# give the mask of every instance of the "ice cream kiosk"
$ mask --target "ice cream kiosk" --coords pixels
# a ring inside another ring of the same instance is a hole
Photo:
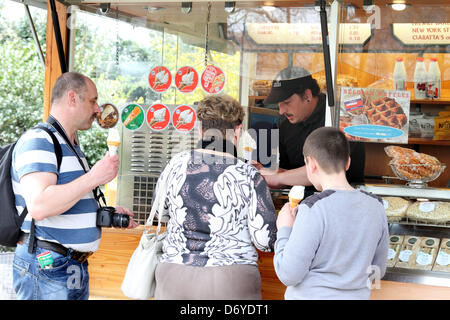
[[[51,53],[47,59],[45,109],[48,114],[49,92],[52,83],[64,68],[82,72],[89,70],[99,89],[100,99],[116,107],[118,137],[108,139],[109,144],[116,147],[121,161],[118,178],[106,186],[107,202],[130,207],[139,223],[144,224],[149,216],[155,184],[166,163],[177,152],[195,148],[197,141],[196,103],[206,95],[223,92],[239,100],[246,110],[245,129],[278,130],[278,105],[263,105],[276,73],[289,65],[308,69],[327,95],[326,125],[340,127],[350,140],[364,141],[366,150],[365,183],[355,186],[382,197],[388,217],[390,234],[388,270],[384,278],[374,282],[371,299],[448,299],[450,295],[450,168],[450,90],[450,5],[447,0],[417,0],[391,1],[371,0],[319,1],[199,1],[195,2],[70,0],[63,3],[49,1],[47,49]],[[90,259],[90,287],[92,299],[124,299],[120,286],[130,257],[137,245],[143,228],[132,229],[104,229],[100,249]],[[285,288],[277,278],[273,268],[273,253],[259,253],[263,299],[283,299]],[[238,156],[258,160],[262,157],[268,160],[262,165],[277,168],[277,140],[264,148],[266,141],[254,137],[238,148]],[[92,42],[98,58],[93,66],[82,64],[83,55],[91,54],[82,36],[87,32],[95,33]],[[273,191],[274,203],[278,206],[289,200],[289,189]],[[57,54],[62,49],[58,42],[66,44],[66,53],[72,63],[64,66]],[[59,20],[58,29],[51,21]],[[258,153],[259,149],[265,149],[266,155]]]

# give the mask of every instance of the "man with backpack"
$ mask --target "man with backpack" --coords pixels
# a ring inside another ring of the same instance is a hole
[[[17,142],[12,155],[11,177],[17,211],[19,215],[26,207],[28,213],[23,222],[13,264],[13,285],[18,299],[87,299],[89,295],[89,279],[87,258],[98,249],[102,229],[96,225],[97,211],[99,207],[98,198],[95,194],[98,186],[108,183],[117,175],[119,162],[118,156],[107,154],[90,169],[76,139],[77,131],[89,129],[99,110],[97,89],[92,80],[80,73],[68,72],[58,78],[52,90],[51,105],[51,112],[47,122],[39,125],[47,127],[50,131],[37,127],[26,132]],[[116,212],[133,215],[129,210],[123,207],[116,207]],[[130,219],[129,227],[136,227],[137,223]]]

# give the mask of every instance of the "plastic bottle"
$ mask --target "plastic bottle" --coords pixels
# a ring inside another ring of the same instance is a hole
[[[424,61],[423,63],[424,59],[425,58],[420,57],[416,58],[416,63],[414,75],[414,95],[415,99],[426,99],[427,79],[428,76],[425,68]]]
[[[403,58],[399,57],[398,57],[395,64],[393,76],[394,88],[392,89],[397,90],[406,90],[406,72],[403,60]]]
[[[427,98],[432,99],[439,99],[441,96],[441,74],[438,63],[436,58],[431,58],[431,59],[428,72],[427,85]]]

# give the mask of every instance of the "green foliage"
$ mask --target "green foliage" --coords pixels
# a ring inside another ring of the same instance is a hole
[[[0,76],[0,146],[16,140],[24,131],[42,120],[42,110],[44,74],[44,69],[38,57],[32,38],[24,30],[24,21],[16,23],[9,21],[2,15],[0,18],[2,22],[0,30],[0,54],[2,65]],[[36,24],[36,27],[45,30],[45,24],[41,21]],[[41,47],[45,50],[45,44]]]

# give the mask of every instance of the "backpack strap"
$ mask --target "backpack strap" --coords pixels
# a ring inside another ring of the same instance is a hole
[[[43,130],[47,132],[47,133],[51,138],[53,142],[55,153],[57,160],[57,171],[59,172],[61,166],[62,158],[62,149],[60,144],[58,140],[51,130],[48,128],[42,125],[37,125],[37,126],[33,128],[38,128]],[[35,221],[36,220],[32,219],[30,230],[29,242],[28,251],[31,255],[34,249],[35,235]],[[25,214],[26,215],[28,211],[26,207],[25,207],[21,215]]]

